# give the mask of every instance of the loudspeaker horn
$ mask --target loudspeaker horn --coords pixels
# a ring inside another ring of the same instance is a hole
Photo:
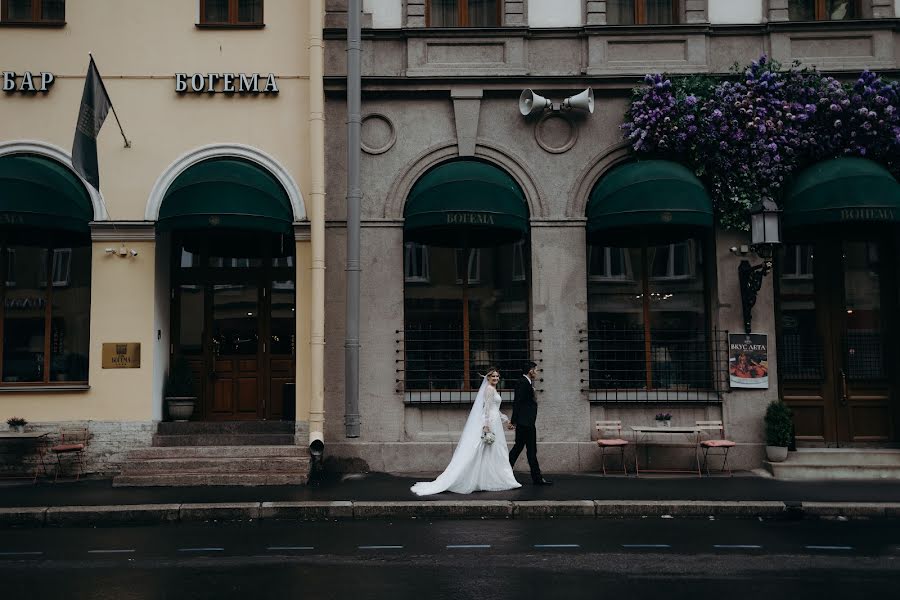
[[[594,111],[594,96],[592,88],[586,88],[583,92],[565,99],[563,103],[564,108],[569,109],[575,108],[585,110],[592,114]]]
[[[551,105],[550,101],[529,89],[525,89],[521,94],[519,100],[519,109],[521,114],[525,116],[543,111]]]

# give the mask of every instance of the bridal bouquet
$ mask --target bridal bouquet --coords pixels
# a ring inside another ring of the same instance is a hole
[[[488,445],[492,445],[495,441],[495,436],[493,432],[487,431],[488,432],[483,432],[481,438],[484,444]]]

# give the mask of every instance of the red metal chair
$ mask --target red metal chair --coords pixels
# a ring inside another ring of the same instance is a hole
[[[76,469],[76,475],[75,479],[77,482],[84,470],[84,454],[88,443],[89,433],[87,428],[82,427],[80,428],[63,428],[60,432],[60,439],[59,443],[51,446],[49,450],[56,456],[57,464],[54,481],[57,481],[62,468],[61,459],[61,455],[69,455],[74,457]]]
[[[711,450],[713,455],[723,455],[723,461],[720,473],[727,472],[730,477],[732,474],[731,470],[727,468],[727,458],[729,450],[737,444],[733,441],[725,439],[723,422],[720,420],[711,420],[707,421],[697,421],[696,426],[703,431],[718,431],[718,439],[703,439],[701,434],[699,445],[703,452],[703,466],[706,470],[708,476],[710,473],[707,460]]]
[[[626,440],[621,438],[621,434],[622,428],[620,420],[603,420],[595,422],[598,433],[597,443],[601,450],[601,465],[604,476],[607,474],[605,467],[605,457],[607,449],[618,448],[620,452],[622,467],[625,475],[628,475],[626,462],[624,455],[625,449],[630,443]],[[609,433],[613,433],[614,437],[603,437]]]

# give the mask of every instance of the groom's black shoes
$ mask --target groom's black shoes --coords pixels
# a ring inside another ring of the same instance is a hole
[[[553,485],[553,481],[543,478],[542,479],[534,481],[534,485],[540,486],[544,486]]]

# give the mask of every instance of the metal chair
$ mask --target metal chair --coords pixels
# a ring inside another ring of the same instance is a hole
[[[51,446],[49,450],[56,456],[57,462],[57,466],[54,479],[54,482],[58,480],[59,474],[62,468],[61,459],[61,455],[69,455],[74,457],[76,468],[76,475],[75,479],[77,482],[84,470],[84,454],[88,443],[89,435],[88,429],[84,427],[78,428],[64,428],[60,430],[60,439],[59,443]]]
[[[719,420],[696,421],[696,426],[703,431],[718,431],[718,439],[704,439],[700,438],[699,446],[703,451],[703,467],[709,476],[710,473],[707,461],[711,449],[713,455],[723,455],[723,461],[720,473],[727,472],[729,476],[733,476],[731,470],[727,468],[727,458],[729,450],[737,444],[733,441],[725,439],[723,422]]]
[[[628,475],[627,467],[624,455],[625,449],[630,443],[626,440],[621,438],[621,434],[622,428],[620,420],[602,420],[596,422],[596,428],[598,432],[598,436],[597,443],[601,450],[601,465],[604,476],[607,474],[605,467],[605,460],[606,450],[612,448],[618,448],[620,452],[622,467],[625,475]],[[603,437],[611,432],[617,437]]]

